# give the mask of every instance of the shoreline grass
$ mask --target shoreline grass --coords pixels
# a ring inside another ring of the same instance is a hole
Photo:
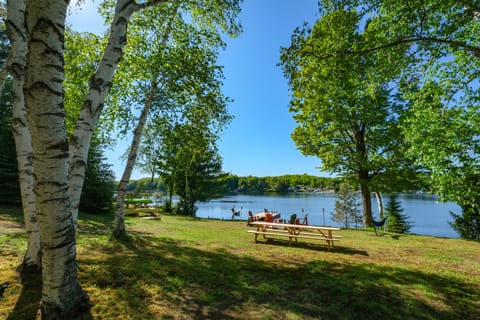
[[[77,256],[80,282],[89,295],[93,305],[89,314],[84,315],[83,319],[480,319],[480,243],[462,240],[413,235],[394,235],[376,236],[372,230],[341,230],[342,239],[331,249],[322,242],[305,240],[289,246],[287,241],[281,239],[255,243],[244,221],[227,221],[200,219],[163,214],[161,220],[144,220],[137,217],[126,217],[129,240],[119,241],[111,237],[112,215],[80,214],[78,226]],[[40,297],[38,284],[23,288],[14,269],[20,264],[25,248],[25,233],[18,228],[20,209],[0,207],[0,283],[9,281],[10,285],[0,299],[0,318],[17,319],[35,319],[38,315],[36,311]]]

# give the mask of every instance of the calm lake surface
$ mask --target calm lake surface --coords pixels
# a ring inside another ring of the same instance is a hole
[[[241,211],[241,220],[247,220],[249,209],[255,214],[261,212],[266,208],[270,211],[278,211],[282,218],[289,218],[292,213],[297,213],[298,217],[302,218],[302,207],[308,215],[310,225],[322,225],[339,226],[329,218],[334,210],[336,195],[332,193],[297,193],[285,195],[236,195],[197,204],[198,208],[197,216],[203,218],[231,219],[231,208],[235,207],[235,211]],[[405,214],[409,217],[409,221],[414,225],[410,233],[443,237],[458,238],[458,234],[447,223],[452,220],[450,210],[460,215],[461,211],[459,206],[453,203],[439,202],[436,196],[424,194],[400,194],[398,198]],[[374,213],[374,219],[378,220],[378,211],[376,199],[372,197],[372,205]],[[386,195],[382,197],[385,208],[390,198]]]

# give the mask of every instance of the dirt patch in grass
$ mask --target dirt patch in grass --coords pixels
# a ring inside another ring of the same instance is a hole
[[[19,223],[6,220],[1,220],[0,218],[0,234],[15,233],[24,233],[25,231],[24,227],[23,225]]]

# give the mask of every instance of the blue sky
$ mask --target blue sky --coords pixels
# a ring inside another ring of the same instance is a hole
[[[235,39],[226,39],[227,47],[220,57],[220,64],[224,66],[224,94],[235,101],[229,105],[229,111],[235,118],[223,133],[219,146],[223,162],[224,171],[241,176],[275,176],[287,174],[308,174],[324,176],[329,174],[319,171],[320,160],[314,157],[305,157],[296,148],[290,136],[296,125],[288,111],[289,99],[289,88],[281,70],[277,65],[279,61],[280,47],[289,45],[292,31],[305,22],[313,23],[318,17],[317,0],[244,0],[240,19],[243,26],[243,33]],[[96,14],[96,6],[87,0],[83,10],[68,18],[67,22],[71,23],[74,30],[100,33],[103,29],[103,22]],[[127,148],[129,141],[119,141],[115,149],[106,153],[108,160],[112,165],[118,180],[121,176],[125,165],[120,158]],[[132,180],[146,175],[135,171]]]

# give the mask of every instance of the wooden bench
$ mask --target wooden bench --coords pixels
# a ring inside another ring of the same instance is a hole
[[[256,227],[256,230],[247,230],[247,232],[255,235],[255,242],[259,241],[257,236],[262,235],[265,240],[267,236],[272,236],[289,237],[289,245],[294,238],[297,243],[298,238],[318,240],[325,240],[329,246],[334,246],[334,241],[339,241],[342,236],[333,235],[333,231],[339,231],[341,228],[331,227],[315,226],[290,224],[258,222],[253,222],[249,225]]]
[[[325,237],[321,235],[317,234],[306,235],[304,234],[296,234],[298,235],[286,233],[272,232],[257,231],[253,230],[249,230],[246,232],[252,233],[258,235],[266,235],[281,236],[288,237],[291,239],[303,238],[306,239],[314,239],[330,241],[336,241],[340,240],[340,236],[335,236],[332,238]],[[254,240],[257,241],[257,239]]]
[[[129,209],[125,209],[125,215],[139,216],[141,214],[139,213],[144,213],[154,215],[152,216],[157,216],[157,215],[159,211],[157,208],[131,208]]]

